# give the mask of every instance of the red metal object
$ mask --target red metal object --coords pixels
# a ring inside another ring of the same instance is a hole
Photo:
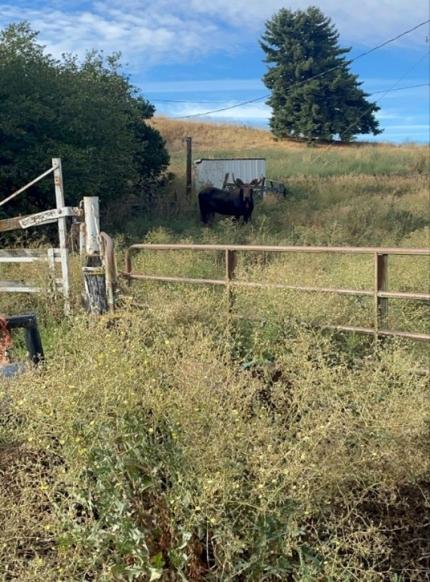
[[[7,321],[5,317],[0,317],[0,365],[6,364],[10,362],[8,354],[8,350],[12,347],[12,340]]]

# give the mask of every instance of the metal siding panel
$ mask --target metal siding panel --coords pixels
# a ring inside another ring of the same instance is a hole
[[[233,173],[235,177],[249,183],[252,179],[265,177],[265,159],[205,159],[198,163],[194,163],[195,173],[195,183],[198,190],[209,184],[221,188],[226,174],[230,172],[230,179]]]

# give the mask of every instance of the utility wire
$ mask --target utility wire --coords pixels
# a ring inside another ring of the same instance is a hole
[[[156,103],[180,103],[191,104],[212,103],[225,103],[226,99],[220,100],[185,100],[163,99],[153,99],[149,98],[150,101]]]
[[[271,96],[269,94],[264,95],[264,96],[237,103],[233,105],[201,113],[194,114],[183,116],[177,116],[173,118],[180,119],[186,119],[205,116],[215,113],[221,112],[229,110],[245,105],[261,101]]]
[[[427,53],[424,53],[421,57],[415,64],[399,77],[399,79],[389,88],[384,91],[381,97],[380,97],[374,102],[376,103],[380,102],[385,96],[394,91],[398,90],[397,85],[411,74],[413,70],[415,70],[422,61],[427,57]],[[361,118],[368,114],[373,108],[374,103],[370,107],[365,110],[362,114],[358,116],[354,122],[349,125],[346,129],[347,132],[350,129],[361,120]],[[328,151],[339,142],[332,142],[317,155],[312,162],[313,164],[317,161]]]
[[[421,83],[423,84],[409,85],[411,86],[400,87],[393,89],[390,90],[390,92],[416,88],[425,87],[430,87],[430,83]],[[375,91],[369,95],[372,95],[383,93],[387,90],[386,89]]]
[[[395,41],[412,32],[425,25],[430,23],[430,19],[428,19],[420,23],[408,30],[401,33],[395,37],[392,38],[364,52],[353,58],[350,62],[353,62],[363,57],[368,55],[377,50]]]
[[[340,63],[337,65],[301,81],[294,83],[288,87],[289,91],[292,87],[296,87],[321,77],[347,64],[349,65],[361,58],[368,55],[381,48],[395,41],[429,23],[430,19],[427,20],[418,24],[412,28],[407,30],[392,38],[360,54],[349,61]],[[198,117],[206,116],[211,114],[225,111],[249,104],[257,102],[270,97],[270,93],[261,97],[252,99],[238,103],[234,105],[200,113],[175,117],[179,119],[188,119]]]
[[[150,99],[151,102],[158,103],[173,103],[190,104],[213,103],[225,103],[227,99],[221,100],[188,100],[154,99]],[[399,87],[393,91],[398,91],[415,88],[425,87],[430,86],[430,83],[421,83],[423,84],[409,85],[411,86]],[[385,92],[385,89],[369,93],[370,96],[381,93]],[[265,97],[259,97],[255,99],[262,99]],[[236,105],[236,103],[233,104]]]

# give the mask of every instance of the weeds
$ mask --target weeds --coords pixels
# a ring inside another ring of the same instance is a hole
[[[391,340],[377,346],[367,338],[315,330],[327,323],[368,325],[373,313],[369,300],[298,294],[290,291],[239,290],[235,292],[234,317],[226,324],[226,296],[217,289],[150,284],[134,285],[132,300],[123,289],[120,311],[96,320],[79,311],[79,263],[75,263],[75,316],[63,321],[60,304],[45,295],[21,302],[2,300],[3,311],[38,309],[47,360],[44,366],[0,386],[0,578],[6,580],[172,580],[419,581],[428,579],[429,562],[430,451],[428,377],[417,369],[428,360],[428,352]],[[415,247],[427,245],[424,178],[382,178],[361,173],[385,170],[396,160],[401,173],[422,155],[416,148],[336,148],[331,159],[339,173],[320,180],[301,176],[300,171],[319,151],[267,143],[268,150],[278,151],[270,163],[289,181],[290,199],[258,203],[253,224],[239,229],[228,221],[219,221],[212,230],[202,229],[191,215],[159,228],[134,223],[134,237],[145,231],[149,242],[357,244],[398,244]],[[240,255],[236,275],[242,279],[296,284],[366,288],[372,285],[373,269],[365,257]],[[206,253],[144,253],[135,258],[136,269],[151,273],[204,277],[224,277],[223,257]],[[428,290],[425,259],[390,258],[390,290]],[[390,325],[428,331],[428,308],[423,304],[390,301]],[[340,175],[348,157],[356,175]],[[25,275],[19,269],[7,271],[8,279]],[[119,253],[128,242],[123,235],[118,240]],[[42,279],[43,272],[24,273]],[[179,145],[180,133],[171,138]]]
[[[11,576],[47,576],[73,580],[81,577],[139,579],[173,576],[179,579],[273,579],[358,578],[372,580],[387,571],[419,580],[426,563],[424,508],[428,502],[428,400],[425,378],[414,373],[410,354],[394,344],[373,355],[367,351],[352,364],[331,338],[290,325],[279,334],[274,321],[261,328],[239,326],[229,340],[222,325],[209,326],[206,313],[214,310],[214,296],[203,292],[196,307],[197,290],[183,303],[184,293],[163,310],[164,297],[143,316],[119,312],[113,321],[78,318],[66,335],[57,333],[55,355],[39,375],[29,374],[8,387],[10,424],[6,441],[19,443],[21,462],[2,476],[13,470],[20,497],[31,500],[16,513],[16,499],[3,490],[3,514],[16,516],[3,524],[1,565],[8,565]],[[398,556],[398,547],[406,530],[414,533],[423,542]],[[40,546],[40,528],[49,531],[49,544]],[[412,520],[406,504],[417,513]],[[26,458],[37,466],[30,471]]]

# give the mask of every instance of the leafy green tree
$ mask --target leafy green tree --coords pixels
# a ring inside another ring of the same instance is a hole
[[[0,200],[45,170],[50,164],[51,157],[62,157],[66,202],[74,205],[85,195],[100,195],[102,209],[117,208],[130,197],[144,199],[148,191],[153,189],[167,167],[169,159],[164,142],[159,133],[145,122],[154,114],[154,107],[140,95],[121,71],[118,54],[105,58],[97,52],[90,52],[81,63],[73,55],[54,60],[37,41],[37,35],[27,23],[11,25],[0,33]],[[4,207],[0,211],[12,215],[52,208],[54,197],[52,180],[46,179]]]
[[[339,35],[331,21],[317,7],[310,7],[305,11],[294,11],[282,9],[266,22],[266,29],[260,44],[264,50],[269,68],[262,80],[272,93],[268,103],[272,108],[273,112],[270,124],[274,135],[281,137],[299,137],[311,140],[330,140],[337,138],[349,142],[356,134],[381,133],[374,115],[380,108],[367,100],[368,95],[360,87],[357,75],[351,73],[345,55],[351,50],[338,47]]]

